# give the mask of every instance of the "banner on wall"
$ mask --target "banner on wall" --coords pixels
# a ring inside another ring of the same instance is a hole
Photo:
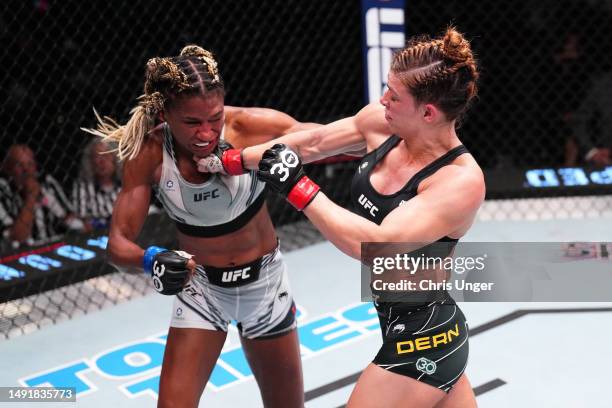
[[[387,81],[387,75],[394,50],[403,48],[405,44],[404,21],[404,0],[362,0],[362,20],[363,34],[362,49],[364,69],[365,91],[365,104],[376,102],[383,94]]]

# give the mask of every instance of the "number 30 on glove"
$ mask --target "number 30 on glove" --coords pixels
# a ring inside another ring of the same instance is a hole
[[[314,198],[321,188],[306,176],[303,170],[301,161],[297,153],[292,150],[284,144],[275,144],[272,148],[265,151],[259,164],[259,170],[257,174],[260,179],[265,182],[275,191],[284,196],[290,204],[300,211],[304,209]]]
[[[143,268],[146,274],[151,276],[154,288],[163,295],[175,295],[181,292],[189,277],[190,271],[188,267],[188,263],[192,256],[184,251],[169,250],[151,245],[145,252],[143,259]]]

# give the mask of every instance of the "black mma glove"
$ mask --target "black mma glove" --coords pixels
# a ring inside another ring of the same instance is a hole
[[[184,251],[170,250],[154,246],[150,246],[145,252],[143,259],[143,268],[145,272],[152,277],[153,285],[156,290],[162,294],[167,295],[175,295],[181,292],[189,277],[190,271],[187,267],[188,262],[192,256]]]
[[[193,158],[196,162],[199,171],[209,173],[220,173],[230,175],[240,175],[245,173],[242,158],[242,149],[235,149],[227,142],[223,140],[219,140],[218,146],[213,153],[204,158]]]
[[[301,211],[311,202],[319,191],[320,187],[306,176],[303,170],[301,161],[298,155],[292,150],[284,144],[275,144],[272,148],[265,151],[259,164],[258,178],[266,182],[271,189],[286,197],[287,201],[292,204],[295,208]]]

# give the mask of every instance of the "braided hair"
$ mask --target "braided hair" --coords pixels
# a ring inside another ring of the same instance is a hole
[[[469,43],[460,32],[451,26],[446,31],[440,38],[432,39],[427,36],[413,37],[408,43],[407,47],[396,53],[393,58],[391,65],[391,70],[407,88],[417,103],[433,103],[441,109],[449,120],[461,119],[462,115],[466,112],[477,93],[477,82],[479,75],[477,64]]]
[[[98,123],[97,129],[82,129],[103,138],[104,142],[116,144],[116,148],[110,151],[116,151],[120,160],[128,160],[134,158],[140,150],[147,134],[153,129],[157,115],[169,107],[177,96],[192,95],[212,96],[224,94],[224,86],[218,70],[217,63],[212,53],[196,45],[188,45],[182,49],[178,57],[157,57],[149,60],[146,65],[144,89],[144,94],[138,98],[138,104],[130,112],[130,118],[125,125],[121,125],[109,117],[102,117],[94,110]]]

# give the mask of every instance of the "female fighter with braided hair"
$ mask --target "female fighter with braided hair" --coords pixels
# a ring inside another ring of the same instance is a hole
[[[289,202],[304,213],[331,242],[348,255],[360,259],[362,242],[446,243],[451,248],[469,229],[484,198],[485,188],[482,171],[457,136],[456,125],[477,93],[478,70],[469,42],[451,26],[441,38],[418,37],[411,40],[406,47],[394,56],[388,76],[388,89],[380,100],[381,106],[368,105],[355,116],[318,128],[285,136],[274,142],[241,150],[228,150],[220,157],[214,155],[197,161],[201,170],[232,172],[242,167],[255,168],[259,162],[259,175],[273,189],[286,196]],[[475,397],[464,373],[468,356],[468,329],[464,315],[445,291],[432,301],[418,303],[375,301],[381,325],[383,344],[373,361],[362,373],[348,403],[348,407],[476,407]],[[365,154],[352,181],[351,189],[354,214],[332,203],[303,172],[301,162],[311,162],[333,154],[360,150]]]
[[[228,324],[232,319],[237,321],[243,347],[259,387],[265,407],[303,407],[303,386],[299,346],[295,326],[295,309],[276,235],[265,204],[265,186],[251,171],[236,177],[198,172],[193,158],[205,157],[220,148],[243,147],[267,141],[286,133],[314,126],[300,123],[284,113],[268,109],[252,108],[235,108],[224,106],[224,87],[213,54],[197,46],[186,46],[177,57],[152,59],[147,62],[144,90],[126,125],[121,126],[109,118],[99,119],[98,129],[89,131],[117,144],[118,157],[124,161],[122,188],[115,205],[108,242],[108,252],[113,263],[128,266],[141,266],[151,275],[155,288],[163,294],[176,296],[161,373],[158,407],[196,407],[226,338]],[[152,186],[169,215],[176,223],[181,252],[157,247],[141,248],[134,242],[146,217]]]

